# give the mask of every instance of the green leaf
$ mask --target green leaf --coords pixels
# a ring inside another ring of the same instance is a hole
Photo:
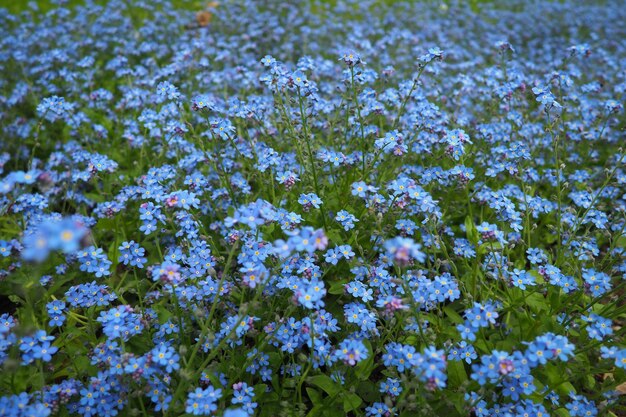
[[[328,291],[330,294],[339,295],[344,294],[345,290],[346,281],[344,280],[340,281],[339,281],[332,284],[331,285]]]
[[[473,222],[472,218],[468,215],[469,216],[466,216],[464,224],[465,224],[466,232],[467,239],[474,245],[477,245],[480,238],[478,231]]]
[[[341,390],[341,386],[334,381],[327,375],[318,375],[308,378],[307,381],[308,383],[317,387],[321,389],[329,395],[332,396],[337,395]]]
[[[269,356],[269,362],[272,366],[276,366],[281,363],[281,357],[279,353],[275,352],[270,352],[266,354]]]
[[[368,351],[368,358],[358,363],[358,364],[355,368],[355,375],[361,380],[367,380],[375,367],[373,350],[371,344],[368,340],[364,340],[363,343],[366,347]]]
[[[454,323],[460,324],[464,322],[462,318],[452,307],[448,305],[443,308],[443,309],[445,313],[451,320]]]
[[[372,403],[378,401],[380,398],[380,393],[376,384],[373,384],[370,380],[360,381],[357,387],[355,392],[358,392],[362,400],[367,403]]]
[[[345,393],[343,396],[343,404],[344,412],[349,412],[355,410],[360,406],[362,402],[361,398],[357,395],[353,393]]]
[[[450,387],[458,387],[468,379],[466,371],[462,361],[450,361],[448,364],[447,371]]]
[[[307,417],[312,417],[319,416],[324,409],[324,405],[322,404],[317,404],[312,408],[306,416]]]
[[[525,298],[525,302],[534,312],[539,313],[542,311],[548,311],[547,301],[541,293],[535,293]]]
[[[329,241],[337,245],[341,244],[343,241],[340,234],[334,229],[330,230],[325,230],[325,232],[327,236]]]
[[[266,393],[267,387],[267,385],[263,383],[259,384],[257,384],[253,386],[254,391],[257,392],[261,392],[265,393],[264,396],[265,397],[269,397],[269,395],[270,394]]]
[[[538,284],[542,284],[546,282],[545,281],[542,275],[536,270],[529,270],[528,273],[533,276]]]
[[[564,417],[571,417],[567,409],[563,408],[560,408],[554,411],[557,416]]]
[[[313,404],[317,404],[321,402],[322,398],[322,394],[318,391],[311,387],[307,387],[306,390],[307,393],[309,398]]]
[[[574,386],[569,382],[565,382],[556,387],[557,394],[558,393],[562,395],[567,395],[571,392],[577,393],[576,392],[576,390]]]
[[[558,239],[558,235],[554,233],[546,232],[543,236],[543,240],[546,244],[550,244],[555,243]]]
[[[266,234],[271,235],[275,228],[276,223],[270,223],[267,227],[266,225],[265,232]]]
[[[502,250],[502,244],[498,242],[487,242],[489,243],[484,243],[479,246],[477,252],[478,255],[482,255],[486,253],[491,252]]]
[[[326,403],[322,406],[323,411],[322,411],[324,417],[345,417],[345,412],[343,412],[342,407],[332,402],[332,401],[329,396],[328,400],[330,400],[326,405]]]

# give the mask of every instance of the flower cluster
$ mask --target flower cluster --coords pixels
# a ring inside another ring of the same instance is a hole
[[[0,15],[0,69],[0,336],[0,416],[303,416],[606,416],[626,415],[621,395],[626,374],[623,295],[626,282],[626,151],[624,147],[626,72],[626,10],[618,0],[592,5],[581,2],[442,3],[360,0],[297,2],[213,1],[194,16],[189,7],[204,7],[197,2],[111,0],[94,2],[11,3]]]

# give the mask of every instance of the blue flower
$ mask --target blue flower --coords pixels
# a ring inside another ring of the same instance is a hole
[[[335,355],[339,359],[343,361],[347,364],[351,366],[355,366],[359,362],[363,360],[368,358],[369,354],[367,349],[360,339],[349,338],[344,340],[340,343]]]
[[[200,388],[196,388],[195,391],[189,393],[185,405],[185,412],[194,415],[212,415],[217,409],[217,402],[222,396],[222,389],[215,389],[211,386],[209,386],[204,389]]]

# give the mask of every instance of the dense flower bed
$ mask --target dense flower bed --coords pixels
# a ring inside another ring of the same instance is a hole
[[[618,2],[595,6],[560,2],[509,3],[506,10],[487,5],[475,10],[463,6],[370,2],[224,2],[196,16],[163,0],[142,3],[113,0],[106,5],[56,7],[48,12],[1,13],[0,148],[0,416],[214,415],[219,416],[624,416],[626,349],[623,326],[626,315],[626,168],[623,100],[626,87],[626,9]]]

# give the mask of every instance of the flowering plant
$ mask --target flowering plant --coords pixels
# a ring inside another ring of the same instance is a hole
[[[511,4],[510,8],[353,1],[297,3],[237,1],[211,5],[210,18],[195,19],[193,12],[164,0],[137,3],[115,0],[52,8],[38,14],[34,4],[20,14],[1,12],[0,146],[0,416],[8,416],[362,416],[620,416],[626,412],[620,397],[625,392],[626,172],[623,100],[626,83],[625,7],[610,1],[598,6],[556,2]]]

